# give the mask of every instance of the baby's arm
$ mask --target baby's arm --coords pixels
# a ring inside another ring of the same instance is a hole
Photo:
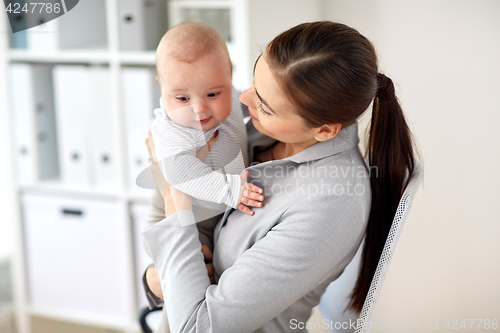
[[[246,177],[235,174],[226,174],[213,170],[202,161],[207,155],[209,149],[203,148],[198,154],[195,149],[195,141],[199,139],[191,137],[189,133],[169,124],[168,122],[155,120],[151,128],[152,136],[156,144],[156,153],[161,171],[169,185],[184,193],[200,200],[218,203],[222,203],[250,214],[250,209],[239,209],[246,205],[260,207],[255,201],[260,197],[252,195],[255,187],[246,183]]]

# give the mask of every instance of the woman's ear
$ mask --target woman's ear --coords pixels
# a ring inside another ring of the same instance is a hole
[[[318,141],[325,141],[330,139],[336,136],[340,130],[341,128],[341,124],[326,124],[322,126],[314,129],[313,128],[314,138]]]

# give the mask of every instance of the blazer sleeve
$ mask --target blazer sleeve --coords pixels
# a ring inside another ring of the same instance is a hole
[[[177,220],[177,215],[192,213],[188,211],[181,211],[169,217],[143,233],[144,237],[160,276],[165,299],[165,304],[172,332],[212,332],[216,333],[253,332],[286,309],[291,305],[333,274],[340,274],[355,253],[363,235],[365,226],[363,207],[354,207],[343,200],[334,200],[330,199],[328,209],[318,209],[318,205],[305,202],[296,205],[285,212],[280,222],[235,261],[234,265],[223,272],[217,285],[210,285],[194,224],[182,228]]]
[[[165,219],[165,205],[164,200],[159,190],[155,189],[151,198],[150,202],[150,206],[147,218],[143,226],[142,231],[143,231],[151,227]],[[206,245],[213,251],[214,244],[213,243],[214,230],[217,223],[222,218],[223,214],[221,214],[197,223],[196,224],[198,231],[198,236],[201,244]],[[151,256],[143,238],[142,240],[142,244],[145,251],[147,255],[151,257]]]
[[[163,198],[159,190],[155,189],[152,196],[150,201],[150,205],[147,218],[144,224],[142,229],[143,231],[153,226],[164,219],[165,219],[165,206]],[[151,256],[144,240],[143,238],[143,247],[147,254]]]

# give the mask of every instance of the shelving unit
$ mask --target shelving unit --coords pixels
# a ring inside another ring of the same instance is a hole
[[[133,244],[132,221],[130,217],[131,205],[138,203],[148,204],[150,195],[142,193],[136,193],[128,188],[127,168],[128,164],[126,151],[127,137],[122,111],[121,70],[125,66],[151,67],[155,65],[155,51],[121,51],[119,42],[118,0],[103,0],[106,12],[107,48],[101,49],[37,51],[14,49],[9,49],[8,34],[2,34],[1,39],[0,76],[4,92],[2,109],[11,110],[12,105],[9,99],[11,95],[8,78],[8,68],[11,63],[87,65],[91,66],[104,65],[108,68],[111,79],[111,99],[114,130],[122,147],[115,152],[120,167],[118,169],[120,180],[119,186],[113,189],[102,189],[82,186],[78,187],[66,184],[56,180],[27,183],[14,182],[12,189],[14,204],[12,208],[16,217],[16,242],[14,270],[13,276],[16,319],[19,333],[31,333],[30,320],[31,316],[128,332],[140,332],[137,320],[138,312],[136,270],[134,266],[136,261],[135,248],[141,244]],[[22,220],[22,195],[29,194],[68,197],[77,200],[111,201],[116,203],[122,220],[116,232],[122,236],[122,244],[126,249],[124,254],[127,274],[122,277],[125,288],[124,292],[127,296],[127,316],[120,318],[58,308],[32,306],[30,299],[27,255],[26,222]],[[7,27],[6,16],[2,14],[0,18],[0,26]],[[11,156],[15,162],[15,147],[12,147]],[[7,113],[9,123],[13,117]]]
[[[128,134],[123,112],[125,106],[122,86],[123,70],[129,67],[154,68],[156,59],[154,50],[126,51],[120,49],[120,0],[91,0],[102,1],[105,9],[106,47],[102,49],[40,51],[9,49],[8,34],[0,32],[0,111],[7,135],[12,141],[10,148],[12,183],[10,190],[12,194],[11,202],[7,203],[10,215],[14,217],[16,246],[14,255],[13,272],[15,309],[18,333],[31,333],[30,316],[118,330],[127,333],[140,332],[137,320],[139,303],[142,299],[138,291],[138,251],[142,251],[142,246],[137,239],[137,230],[133,220],[133,205],[148,205],[151,192],[130,190],[129,186],[130,180],[127,148]],[[77,186],[65,184],[57,180],[21,183],[15,179],[17,149],[13,143],[14,131],[6,125],[13,121],[11,93],[9,79],[9,66],[15,63],[67,65],[107,66],[111,80],[111,110],[114,132],[120,148],[115,152],[118,165],[119,185],[110,189],[103,189],[90,186]],[[123,319],[77,311],[32,306],[30,298],[28,263],[29,247],[27,243],[22,198],[25,194],[98,201],[112,201],[117,204],[120,221],[117,231],[125,248],[123,255],[126,263],[124,280],[127,308],[127,314]],[[253,63],[265,44],[278,33],[296,24],[320,18],[321,12],[319,4],[321,0],[308,1],[296,0],[231,0],[203,1],[181,0],[170,1],[164,0],[171,13],[165,12],[173,24],[183,20],[178,11],[184,8],[197,9],[199,13],[208,8],[225,10],[224,15],[228,20],[230,37],[226,37],[234,66],[233,84],[240,90],[252,86]],[[7,16],[0,13],[0,27],[7,27]],[[282,15],[282,8],[290,9],[289,15]]]

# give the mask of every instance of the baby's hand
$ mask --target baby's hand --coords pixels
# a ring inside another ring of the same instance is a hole
[[[242,182],[240,197],[240,202],[237,207],[237,209],[249,215],[254,215],[254,211],[246,206],[258,207],[262,207],[262,202],[265,198],[260,194],[264,191],[262,189],[250,183],[246,182],[250,171],[246,171],[245,173],[241,174],[241,178]]]

